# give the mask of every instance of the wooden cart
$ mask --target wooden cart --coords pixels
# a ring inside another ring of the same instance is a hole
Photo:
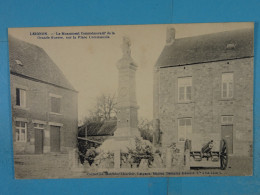
[[[185,165],[189,168],[219,168],[223,170],[225,170],[227,166],[228,162],[228,157],[227,146],[226,141],[222,139],[223,140],[209,140],[209,141],[205,143],[201,143],[201,141],[197,142],[199,141],[186,140],[185,145],[185,152],[184,161]]]

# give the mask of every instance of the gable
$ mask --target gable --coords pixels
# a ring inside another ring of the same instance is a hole
[[[45,51],[41,48],[37,46],[15,38],[9,35],[9,56],[10,72],[13,74],[19,75],[30,78],[34,79],[57,86],[71,90],[76,91],[59,68],[52,60]]]
[[[172,44],[165,46],[162,52],[157,61],[156,66],[161,67],[176,66],[185,65],[218,61],[236,59],[248,57],[253,57],[254,53],[253,49],[254,35],[253,29],[244,29],[242,30],[228,31],[217,33],[191,37],[175,39]]]

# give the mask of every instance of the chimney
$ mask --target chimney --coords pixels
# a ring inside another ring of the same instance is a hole
[[[173,27],[169,27],[167,28],[166,37],[166,44],[169,45],[173,43],[175,39],[175,29]]]

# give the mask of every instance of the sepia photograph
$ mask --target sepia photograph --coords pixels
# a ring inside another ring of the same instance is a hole
[[[210,176],[253,176],[253,124],[254,70],[254,22],[237,22],[235,23],[213,23],[101,26],[10,28],[8,30],[12,123],[14,166],[16,179],[86,178],[135,177],[187,177]]]

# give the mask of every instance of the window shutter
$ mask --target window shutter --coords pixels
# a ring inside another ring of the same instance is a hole
[[[58,113],[60,113],[60,109],[61,105],[60,98],[52,97],[51,98],[51,112]]]
[[[182,78],[178,78],[178,100],[181,101],[191,101],[192,97],[192,77],[184,77]]]
[[[233,83],[231,82],[229,82],[229,97],[232,98],[233,96]]]
[[[17,87],[16,90],[16,105],[20,106],[20,91]]]
[[[20,106],[25,107],[26,107],[26,91],[22,89],[20,89]]]
[[[232,98],[233,96],[233,73],[223,73],[222,76],[222,97],[225,98]]]
[[[184,87],[180,87],[179,90],[179,100],[182,101],[184,100]]]
[[[186,89],[186,100],[191,100],[191,86],[187,86]]]

